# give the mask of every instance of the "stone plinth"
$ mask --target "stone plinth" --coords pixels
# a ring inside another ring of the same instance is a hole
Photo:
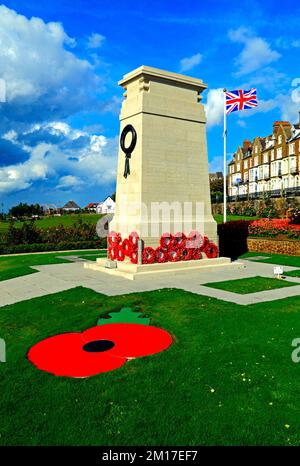
[[[98,258],[96,263],[88,262],[84,263],[84,268],[98,271],[112,275],[121,277],[133,280],[139,276],[143,276],[146,275],[151,276],[151,274],[160,273],[167,273],[186,272],[194,270],[210,270],[211,268],[224,266],[231,267],[237,267],[241,265],[240,263],[232,263],[230,258],[221,257],[213,259],[205,259],[186,261],[172,262],[148,264],[139,265],[130,263],[129,261],[121,262],[117,262],[117,268],[111,269],[105,267],[106,259],[102,258]]]

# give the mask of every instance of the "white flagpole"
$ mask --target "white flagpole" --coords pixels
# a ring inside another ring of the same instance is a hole
[[[224,158],[223,163],[224,161],[223,172],[223,185],[224,183],[223,190],[223,222],[226,223],[227,219],[227,215],[226,208],[227,210],[226,201],[227,194],[226,179],[227,166],[226,161],[226,141],[227,135],[226,114],[226,89],[223,89],[224,95],[224,131],[223,135],[224,143]]]

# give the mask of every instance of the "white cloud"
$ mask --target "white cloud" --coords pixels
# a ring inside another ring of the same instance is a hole
[[[229,31],[228,35],[231,41],[244,44],[244,48],[234,62],[238,68],[236,75],[241,76],[250,73],[268,65],[273,62],[278,60],[281,55],[276,51],[271,49],[270,44],[264,39],[255,35],[250,29],[242,27],[238,28],[239,29]]]
[[[76,190],[84,184],[82,180],[79,177],[71,175],[67,175],[62,177],[59,179],[59,182],[56,187],[58,189],[71,190]]]
[[[75,41],[66,34],[62,25],[56,22],[45,23],[42,19],[34,17],[29,19],[0,4],[0,78],[6,81],[6,104],[1,107],[1,112],[11,120],[15,120],[23,123],[27,121],[41,121],[49,119],[49,115],[55,118],[64,118],[75,112],[95,106],[95,97],[101,86],[100,78],[96,76],[92,64],[85,60],[78,57],[68,49],[74,46]]]
[[[92,33],[89,37],[87,47],[91,49],[96,49],[101,47],[105,39],[106,38],[102,35],[98,33]]]
[[[212,89],[208,91],[206,104],[204,104],[205,111],[207,119],[207,126],[209,127],[217,125],[221,122],[224,114],[224,93],[222,87],[217,89]]]
[[[116,175],[118,138],[109,139],[102,135],[91,135],[87,132],[75,130],[65,123],[61,122],[54,122],[43,125],[33,125],[31,129],[22,134],[9,133],[5,136],[14,144],[16,149],[23,149],[30,153],[29,159],[22,163],[0,167],[0,193],[6,194],[16,191],[27,189],[36,182],[43,180],[55,189],[80,190],[86,191],[90,186],[100,186],[114,182]],[[48,143],[41,142],[36,138],[40,133],[44,139],[47,134]],[[32,146],[32,140],[37,144]]]
[[[237,124],[241,127],[246,127],[246,122],[244,120],[240,119],[238,121],[237,119]]]
[[[184,58],[180,60],[180,68],[181,72],[187,71],[192,69],[193,68],[201,62],[203,57],[202,56],[200,53],[198,53],[194,55],[193,56]]]

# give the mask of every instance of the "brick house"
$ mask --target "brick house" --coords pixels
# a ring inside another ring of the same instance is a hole
[[[293,125],[287,121],[275,121],[273,125],[273,133],[263,138],[259,137],[254,138],[252,142],[245,140],[242,147],[239,146],[228,166],[229,179],[228,184],[228,195],[232,198],[246,198],[248,197],[253,198],[258,197],[264,193],[269,193],[273,196],[279,196],[285,193],[295,195],[300,195],[300,176],[299,172],[300,166],[300,122]]]

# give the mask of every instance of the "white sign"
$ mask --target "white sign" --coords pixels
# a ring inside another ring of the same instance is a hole
[[[283,273],[283,268],[279,266],[275,266],[274,269],[274,275],[282,275]]]
[[[4,79],[0,79],[0,103],[6,102],[6,83]]]

